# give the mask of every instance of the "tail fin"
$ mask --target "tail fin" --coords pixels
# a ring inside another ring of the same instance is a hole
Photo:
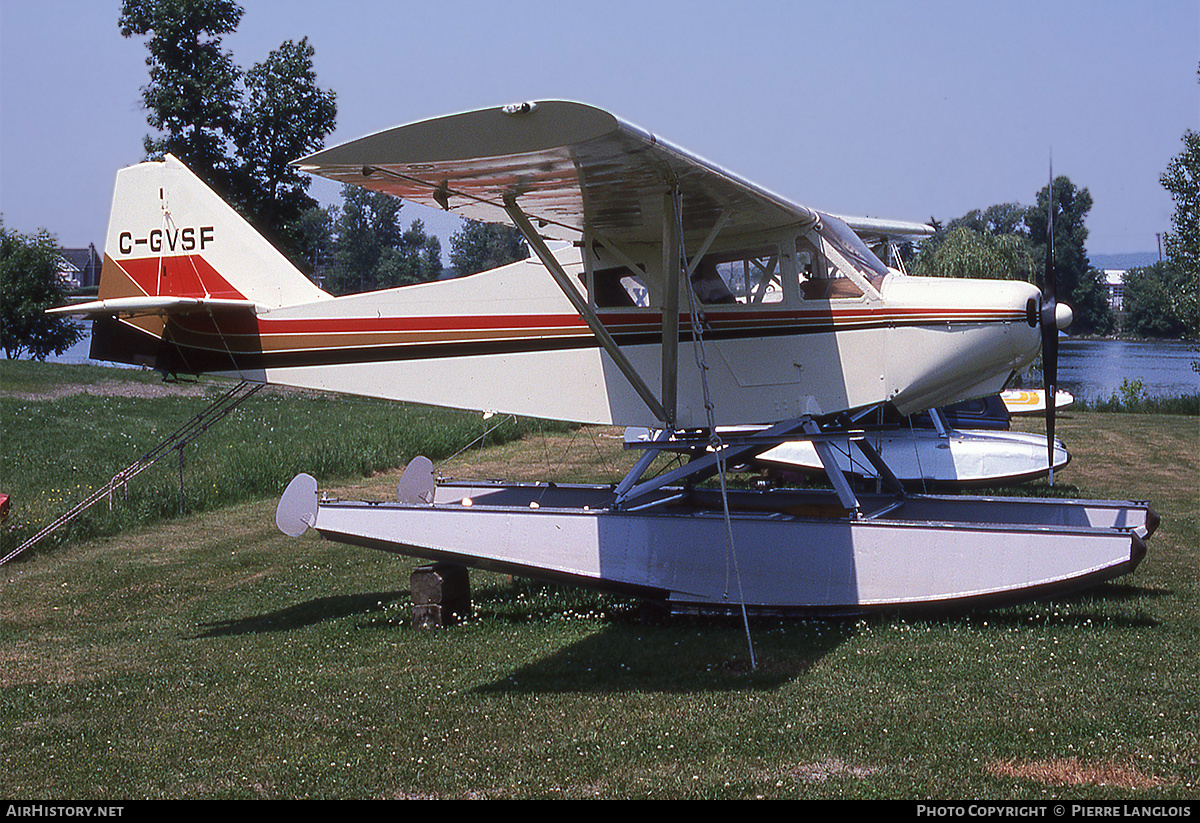
[[[189,298],[203,300],[247,301],[267,309],[319,300],[328,297],[217,195],[178,160],[169,155],[163,161],[146,162],[118,172],[107,238],[99,294],[101,300],[132,298]]]
[[[49,309],[51,313],[94,317],[90,358],[150,366],[166,372],[245,371],[253,362],[254,346],[244,347],[238,356],[228,347],[228,334],[256,336],[255,314],[277,308],[331,298],[311,282],[227,204],[173,156],[160,161],[143,163],[118,172],[97,301]]]

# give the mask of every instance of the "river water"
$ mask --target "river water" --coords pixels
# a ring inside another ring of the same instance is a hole
[[[1114,393],[1119,396],[1122,380],[1141,380],[1146,394],[1152,397],[1169,397],[1200,393],[1200,376],[1192,367],[1193,361],[1200,360],[1197,344],[1174,341],[1078,340],[1063,338],[1060,342],[1059,371],[1060,388],[1086,400],[1108,399]],[[68,363],[96,363],[89,360],[90,328],[88,324],[88,332],[84,339],[62,355],[47,360]]]
[[[1170,397],[1200,393],[1200,376],[1191,365],[1200,358],[1197,344],[1173,341],[1076,340],[1065,338],[1060,340],[1058,373],[1060,388],[1086,400],[1107,399],[1114,394],[1121,396],[1122,381],[1142,381],[1144,393],[1150,397]]]

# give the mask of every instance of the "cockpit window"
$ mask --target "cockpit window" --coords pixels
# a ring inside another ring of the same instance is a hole
[[[784,296],[779,255],[774,247],[746,251],[708,255],[697,265],[691,277],[692,286],[699,301],[704,304],[731,304],[754,305],[783,302]]]
[[[796,243],[797,265],[801,278],[801,293],[804,299],[838,299],[863,297],[863,289],[834,263],[833,257],[839,257],[859,275],[878,290],[888,269],[847,225],[838,218],[822,215],[814,238],[811,234],[798,237]]]
[[[626,268],[619,267],[598,270],[593,273],[593,304],[599,308],[628,308],[649,306],[649,292],[642,277]]]
[[[831,245],[864,276],[875,285],[875,278],[881,279],[888,274],[888,268],[866,245],[856,233],[840,219],[827,215],[822,215],[818,232],[823,240]]]
[[[863,292],[856,282],[841,272],[823,252],[822,248],[808,236],[801,236],[796,240],[797,268],[801,279],[800,292],[804,300],[825,300],[863,297]]]

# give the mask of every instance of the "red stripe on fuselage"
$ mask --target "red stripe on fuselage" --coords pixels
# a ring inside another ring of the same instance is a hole
[[[337,348],[355,344],[346,338],[363,334],[362,345],[395,345],[512,339],[517,338],[575,338],[590,333],[580,316],[572,314],[485,315],[428,316],[416,317],[298,318],[275,319],[254,316],[245,311],[218,311],[177,316],[173,323],[194,334],[256,339],[251,347],[257,349],[265,338],[307,337],[300,349]],[[705,313],[706,329],[725,334],[785,333],[793,325],[797,334],[809,331],[852,331],[866,326],[965,323],[1024,322],[1024,313],[1006,309],[855,309],[828,311],[769,311],[719,310]],[[652,311],[602,314],[601,319],[614,335],[653,334],[661,330],[661,314]],[[690,327],[690,316],[681,314],[681,330]],[[389,333],[397,336],[389,341]]]

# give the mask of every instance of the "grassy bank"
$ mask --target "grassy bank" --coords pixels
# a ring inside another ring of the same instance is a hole
[[[418,453],[440,461],[489,432],[483,443],[500,443],[550,424],[504,417],[485,421],[477,414],[331,395],[267,389],[250,399],[181,452],[170,454],[127,486],[110,506],[101,503],[35,549],[46,551],[64,542],[117,533],[132,526],[263,497],[277,497],[292,477],[303,470],[328,479],[364,476],[401,466]],[[159,443],[234,384],[212,379],[193,383],[164,383],[157,374],[144,371],[0,360],[0,419],[5,447],[0,451],[1,491],[12,496],[12,508],[0,539],[0,557],[97,489],[117,473]]]
[[[624,601],[473,572],[474,616],[463,626],[431,633],[410,627],[407,582],[414,561],[322,541],[314,536],[286,539],[273,527],[273,498],[236,504],[69,545],[4,567],[0,624],[0,793],[10,797],[93,799],[262,797],[495,798],[780,798],[1191,799],[1200,781],[1200,659],[1194,648],[1200,629],[1197,418],[1069,411],[1058,425],[1074,459],[1057,481],[1079,497],[1149,498],[1164,520],[1136,574],[1069,599],[943,620],[754,621],[751,628],[758,668],[750,669],[745,632],[737,621],[686,619],[643,625]],[[627,458],[612,432],[534,430],[522,439],[460,455],[443,466],[451,475],[581,478],[616,472]],[[337,480],[319,475],[323,485],[368,496],[392,491],[395,473]]]
[[[1124,379],[1120,387],[1108,397],[1075,398],[1074,408],[1079,411],[1094,411],[1116,413],[1162,414],[1188,415],[1195,416],[1200,415],[1200,393],[1196,393],[1172,397],[1151,396],[1146,392],[1143,382],[1139,379]]]

